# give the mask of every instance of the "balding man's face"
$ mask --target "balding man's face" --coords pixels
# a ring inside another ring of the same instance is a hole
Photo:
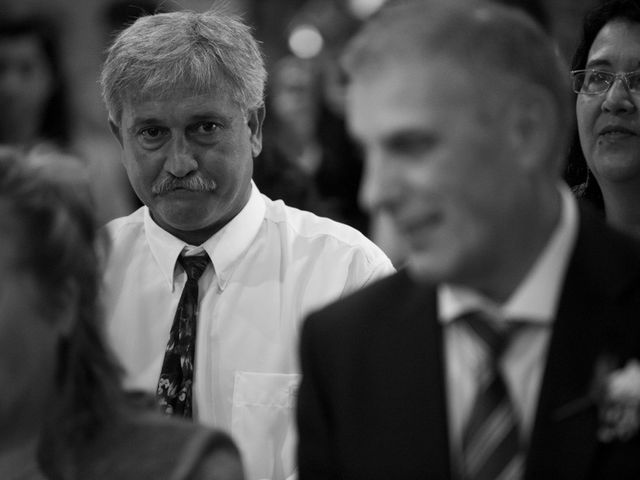
[[[431,280],[471,283],[484,276],[500,259],[504,244],[511,239],[510,230],[514,227],[514,201],[523,195],[518,189],[524,174],[522,166],[512,158],[509,127],[500,115],[488,115],[481,83],[461,67],[453,62],[440,59],[427,62],[396,65],[354,81],[349,90],[347,113],[352,133],[364,148],[366,160],[361,196],[363,204],[371,211],[386,211],[410,246],[409,266]]]

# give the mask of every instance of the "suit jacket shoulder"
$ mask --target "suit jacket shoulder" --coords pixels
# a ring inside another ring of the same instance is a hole
[[[414,284],[403,270],[394,275],[383,279],[311,315],[303,326],[300,355],[303,375],[298,397],[298,424],[300,435],[298,454],[300,479],[358,478],[377,479],[400,478],[448,478],[449,460],[442,361],[441,332],[436,313],[435,288]]]

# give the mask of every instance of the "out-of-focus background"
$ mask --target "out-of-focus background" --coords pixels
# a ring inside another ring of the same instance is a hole
[[[16,16],[34,12],[48,15],[59,23],[63,58],[72,90],[74,110],[84,121],[96,124],[96,128],[104,128],[104,114],[96,85],[96,81],[105,48],[109,40],[108,7],[120,2],[111,0],[0,0],[0,17]],[[333,48],[350,34],[358,20],[381,4],[384,0],[227,0],[228,4],[237,10],[254,26],[256,34],[263,43],[268,65],[273,66],[279,58],[289,53],[288,41],[296,26],[306,24],[317,27],[325,37],[325,48]],[[552,31],[558,39],[563,53],[570,55],[576,41],[581,15],[595,2],[587,0],[547,0],[543,2],[549,13]],[[162,10],[186,9],[201,11],[207,10],[215,2],[211,0],[167,0],[154,3]],[[313,42],[313,33],[307,32],[308,41]],[[138,3],[152,5],[154,2],[133,2],[127,2],[133,4]]]
[[[361,174],[361,158],[346,134],[342,112],[343,84],[336,60],[344,44],[367,16],[380,7],[384,0],[224,0],[228,6],[244,16],[262,44],[269,72],[264,152],[255,164],[255,179],[261,190],[274,198],[283,198],[287,203],[349,223],[366,233],[375,228],[374,237],[384,244],[385,226],[373,225],[357,204],[357,189]],[[67,129],[67,147],[89,165],[99,201],[98,216],[101,222],[126,214],[140,204],[129,189],[119,158],[119,147],[108,131],[106,112],[102,104],[97,81],[105,50],[116,32],[140,14],[183,9],[202,11],[209,9],[216,0],[0,0],[0,24],[34,14],[45,17],[55,25],[54,36],[59,48],[59,74],[52,84],[64,82],[67,114],[47,118],[49,126],[58,122]],[[32,65],[20,64],[20,55],[37,55],[36,48],[24,42],[8,42],[0,29],[0,143],[9,143],[3,135],[32,144],[39,140],[28,126],[36,124],[38,91],[44,96],[51,88]],[[537,15],[558,41],[561,53],[569,60],[576,45],[582,16],[597,0],[499,0],[503,3],[517,4]],[[21,76],[7,74],[11,61]],[[25,124],[20,132],[11,111]],[[22,106],[16,100],[21,94],[24,98]],[[34,118],[28,119],[29,107]]]

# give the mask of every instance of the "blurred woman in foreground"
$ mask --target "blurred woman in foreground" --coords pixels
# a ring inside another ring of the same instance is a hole
[[[86,180],[74,161],[51,161],[40,157],[24,158],[14,150],[2,149],[0,153],[0,324],[0,383],[3,387],[0,403],[0,479],[117,479],[243,479],[238,451],[227,435],[188,423],[181,423],[129,406],[120,386],[120,370],[102,341],[100,309],[97,304],[99,274],[95,228]]]

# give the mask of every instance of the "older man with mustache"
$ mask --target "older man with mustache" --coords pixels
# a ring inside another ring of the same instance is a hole
[[[119,35],[110,49],[101,78],[111,128],[123,149],[123,160],[130,182],[145,206],[129,216],[112,221],[106,228],[113,242],[105,273],[108,338],[126,370],[125,388],[155,393],[161,408],[168,414],[189,417],[230,431],[242,451],[248,478],[283,479],[295,474],[292,411],[299,375],[295,349],[300,322],[305,314],[394,270],[384,253],[355,229],[290,207],[261,195],[252,180],[253,159],[261,151],[265,70],[260,52],[247,26],[234,16],[218,9],[203,13],[179,12],[143,17]]]

